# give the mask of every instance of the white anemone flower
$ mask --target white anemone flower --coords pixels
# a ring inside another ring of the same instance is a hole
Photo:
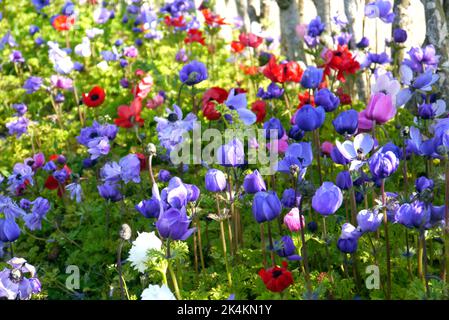
[[[141,297],[142,300],[176,300],[175,296],[173,294],[169,288],[165,285],[164,284],[161,286],[155,285],[151,285],[142,292]]]
[[[152,249],[161,250],[162,243],[160,239],[156,236],[154,232],[148,233],[147,231],[142,233],[138,233],[138,236],[134,242],[133,240],[132,247],[130,250],[128,259],[131,263],[132,267],[142,273],[144,273],[147,267],[147,263],[149,259],[148,255],[148,251]]]
[[[399,81],[395,79],[390,77],[389,73],[385,73],[378,76],[375,83],[372,84],[371,89],[372,94],[380,92],[382,92],[388,95],[391,95],[393,104],[394,106],[396,103],[396,97],[399,92],[401,88]]]
[[[341,143],[337,140],[336,145],[341,154],[347,159],[351,161],[350,171],[358,170],[366,161],[364,160],[369,152],[373,149],[374,145],[374,140],[370,134],[365,133],[361,133],[356,136],[353,141],[347,140]]]

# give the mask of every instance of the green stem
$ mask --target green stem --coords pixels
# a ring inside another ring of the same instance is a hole
[[[182,299],[179,289],[177,279],[170,262],[168,262],[168,269],[170,273],[170,276],[172,280],[175,291],[176,298],[179,300],[183,300]]]
[[[173,270],[170,259],[171,259],[170,246],[170,239],[167,239],[166,246],[166,251],[167,267],[170,274],[170,276],[172,280],[175,292],[176,297],[178,300],[182,300],[180,292],[176,275]]]
[[[267,268],[267,264],[266,253],[265,239],[263,223],[261,223],[260,226],[260,232],[261,244],[261,248],[263,259],[263,264],[265,269]]]
[[[178,107],[182,108],[181,107],[181,93],[184,86],[184,83],[182,83],[179,89],[177,99],[177,103]]]
[[[351,214],[351,223],[355,226],[357,222],[357,205],[356,200],[354,187],[353,186],[350,190],[350,196]]]
[[[197,216],[196,221],[196,223],[198,240],[199,252],[200,260],[202,271],[206,270],[205,269],[205,265],[204,261],[202,245],[201,230],[201,226],[199,218]]]
[[[268,234],[270,246],[270,255],[273,268],[276,265],[274,253],[274,247],[272,234],[271,230],[271,226],[270,221],[267,222],[268,230]]]
[[[407,260],[407,264],[410,280],[414,279],[413,278],[411,266],[410,253],[409,239],[408,230],[409,229],[405,228],[405,236],[406,244]]]
[[[314,142],[316,150],[317,169],[319,174],[319,180],[321,186],[323,182],[323,180],[321,170],[321,163],[320,152],[321,154],[320,146],[319,129],[317,129],[313,131],[314,138]]]
[[[230,289],[232,286],[232,279],[229,267],[227,255],[227,248],[225,236],[224,222],[223,217],[220,216],[220,210],[218,194],[217,192],[216,197],[217,213],[219,218],[220,228],[220,233],[222,245],[224,261],[225,261],[225,265],[227,276],[228,282]]]
[[[327,240],[327,233],[326,222],[326,218],[327,217],[323,216],[323,236],[325,243],[326,258],[326,262],[328,269],[329,278],[331,283],[333,284],[333,279],[331,266],[330,261],[330,255]]]
[[[445,254],[445,261],[444,266],[445,264],[444,277],[445,283],[448,284],[449,282],[449,158],[446,158],[445,165],[445,219],[444,238],[445,242],[445,246],[444,250]]]
[[[384,226],[385,236],[386,257],[387,273],[387,300],[391,300],[391,272],[390,251],[390,247],[388,229],[388,223],[386,205],[385,181],[385,179],[382,179],[381,184],[382,203],[383,209]]]

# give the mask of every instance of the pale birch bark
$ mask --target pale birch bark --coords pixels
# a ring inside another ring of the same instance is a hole
[[[249,23],[247,13],[247,0],[235,0],[237,12],[239,16],[243,19],[243,22],[242,31],[245,32],[249,31]]]
[[[396,15],[393,24],[392,33],[396,28],[400,28],[405,30],[409,37],[412,33],[411,27],[411,20],[407,12],[409,7],[411,4],[411,0],[394,0],[394,11]],[[404,56],[404,50],[400,49],[397,53],[392,51],[393,56],[397,54],[397,58],[399,63],[403,60]]]
[[[356,49],[356,42],[360,40],[363,36],[363,26],[364,24],[363,19],[365,19],[364,12],[365,0],[344,0],[344,4],[345,14],[348,20],[348,26],[349,32],[353,35],[350,44],[351,49]],[[356,89],[357,97],[360,101],[367,102],[367,82],[365,76],[358,76],[356,82]]]
[[[281,38],[281,49],[283,54],[286,55],[289,60],[296,60],[298,57],[298,53],[299,41],[296,32],[296,27],[299,23],[299,19],[298,6],[296,0],[276,0],[280,10],[280,16]]]
[[[326,29],[331,33],[331,25],[332,27],[331,20],[331,0],[313,0],[313,2],[316,8],[317,12],[317,14],[321,17],[322,23],[323,21],[326,25]]]
[[[448,104],[449,100],[449,35],[448,20],[449,12],[445,13],[445,5],[448,5],[442,0],[422,0],[424,5],[426,20],[426,43],[434,45],[436,49],[437,54],[441,56],[440,58],[439,71],[440,79],[439,83],[440,87],[439,90],[442,95],[442,97]]]

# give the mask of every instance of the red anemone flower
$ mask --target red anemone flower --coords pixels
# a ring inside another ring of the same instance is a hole
[[[231,49],[233,53],[241,53],[244,49],[245,47],[241,42],[237,41],[232,41],[231,44]]]
[[[53,28],[59,31],[67,31],[71,29],[71,28],[75,23],[75,18],[72,16],[59,15],[53,19],[52,24]]]
[[[256,100],[258,101],[253,102],[251,106],[251,110],[256,114],[256,122],[258,123],[262,123],[264,120],[266,116],[266,104],[265,102],[261,100]]]
[[[314,95],[311,95],[309,91],[304,91],[306,92],[300,93],[298,94],[299,102],[298,109],[302,108],[303,106],[308,104],[314,106],[315,106],[314,97]]]
[[[245,75],[251,75],[249,76],[256,75],[258,72],[258,67],[256,66],[250,66],[240,65],[240,69],[242,70]]]
[[[221,113],[216,110],[216,104],[222,104],[226,100],[228,96],[228,92],[224,89],[219,87],[212,87],[205,92],[202,99],[202,111],[204,116],[209,120],[217,120],[221,117]]]
[[[44,187],[50,190],[54,190],[58,189],[58,196],[61,197],[65,191],[65,186],[72,172],[70,168],[66,165],[64,165],[62,169],[66,171],[68,179],[63,183],[65,184],[60,184],[54,177],[53,175],[49,175],[44,184]],[[50,160],[56,160],[58,156],[59,155],[54,155],[50,157]]]
[[[268,269],[267,270],[263,269],[259,270],[259,275],[262,279],[267,289],[273,292],[281,292],[291,285],[293,282],[293,278],[291,272],[287,269],[288,265],[284,260],[282,263],[283,267],[276,266]]]
[[[140,171],[142,171],[147,170],[148,166],[148,159],[144,154],[140,153],[136,153],[137,158],[138,157],[140,164]]]
[[[291,61],[284,63],[277,64],[275,56],[271,56],[270,60],[263,70],[263,74],[269,79],[274,82],[282,83],[289,82],[300,82],[302,77],[303,71],[298,63],[294,61]]]
[[[184,17],[182,16],[176,18],[172,18],[169,16],[165,16],[164,19],[164,23],[168,26],[173,27],[177,27],[181,28],[186,26],[186,22],[184,21]]]
[[[133,100],[130,106],[125,105],[119,106],[117,110],[118,118],[114,119],[114,123],[118,126],[124,128],[131,128],[136,125],[142,127],[145,121],[141,117],[142,101],[138,98]]]
[[[256,48],[260,46],[261,43],[262,45],[263,39],[263,38],[252,33],[241,33],[239,36],[239,40],[244,46],[249,47]]]
[[[83,95],[82,99],[84,104],[89,107],[97,107],[101,105],[104,102],[105,98],[105,90],[98,86],[94,86],[87,94],[83,93]]]
[[[145,99],[151,90],[153,86],[154,82],[152,76],[148,74],[140,80],[138,84],[132,91],[135,97],[141,99],[141,100]]]
[[[203,37],[203,33],[199,30],[195,29],[192,29],[188,30],[186,38],[184,39],[184,43],[186,44],[196,42],[204,46],[205,46],[205,37]]]
[[[218,27],[222,25],[226,25],[229,23],[226,23],[224,18],[221,17],[217,14],[213,13],[208,9],[203,9],[201,11],[205,19],[205,21],[206,25],[207,25],[214,28]]]
[[[339,81],[344,82],[346,81],[345,74],[353,74],[360,69],[360,64],[356,61],[346,45],[341,47],[340,44],[336,50],[328,50],[323,53],[323,57],[325,61],[325,74],[330,75],[330,69],[337,71],[337,75],[336,76]]]
[[[351,95],[345,94],[342,88],[338,88],[336,94],[339,97],[341,105],[352,105],[352,100],[350,96]]]

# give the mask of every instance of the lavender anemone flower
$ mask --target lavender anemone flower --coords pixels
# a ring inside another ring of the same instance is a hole
[[[100,6],[94,11],[93,15],[95,23],[99,24],[103,24],[105,23],[114,16],[114,12],[111,10],[107,10],[109,9]]]
[[[155,117],[154,119],[157,123],[158,138],[162,146],[170,152],[177,146],[183,142],[188,132],[194,129],[197,118],[193,113],[189,113],[183,120],[183,114],[181,109],[177,105],[173,105],[173,111],[167,108],[166,110],[169,114],[167,118]]]
[[[41,224],[42,220],[50,209],[50,204],[48,200],[44,198],[40,197],[37,197],[32,203],[31,201],[32,207],[32,212],[23,216],[23,219],[27,228],[33,231],[37,229],[39,230],[43,227],[42,226]]]
[[[277,171],[286,173],[290,173],[292,166],[296,165],[300,170],[299,177],[305,174],[306,167],[308,167],[312,163],[313,157],[312,148],[310,142],[301,142],[299,143],[293,143],[289,145],[285,153],[285,157],[278,163],[277,167]]]
[[[23,88],[26,89],[26,94],[31,94],[37,91],[41,88],[43,83],[43,79],[39,77],[31,76],[24,82]]]
[[[333,16],[332,21],[333,23],[341,28],[345,28],[346,26],[349,22],[346,17],[347,16],[340,14],[336,14],[338,15]]]
[[[432,86],[439,80],[439,75],[432,70],[433,69],[428,69],[423,73],[419,75],[413,80],[413,70],[407,65],[404,64],[400,67],[401,81],[403,84],[408,85],[408,88],[404,88],[398,93],[397,98],[396,106],[401,106],[407,103],[413,96],[417,92],[428,92],[432,90]]]
[[[168,186],[161,191],[161,199],[167,203],[171,207],[179,209],[187,205],[188,199],[188,189],[179,177],[174,177],[170,179]]]
[[[100,173],[100,175],[103,181],[108,184],[114,184],[120,181],[121,171],[121,166],[116,162],[108,162],[101,168]]]
[[[408,228],[415,228],[420,229],[425,227],[425,225],[429,223],[431,216],[431,211],[429,207],[423,202],[419,201],[415,201],[412,203],[408,203],[402,204],[396,212],[395,217],[396,222],[401,224]]]
[[[15,192],[18,188],[22,187],[26,184],[24,183],[29,183],[30,185],[34,185],[33,177],[34,173],[31,167],[25,164],[21,163],[16,163],[13,168],[13,172],[8,178],[9,189],[11,192]]]
[[[81,129],[80,134],[77,138],[77,142],[87,147],[90,141],[99,137],[105,137],[110,141],[114,140],[117,134],[118,130],[117,126],[112,124],[108,124],[102,125],[95,121],[94,121],[91,127],[86,127]]]
[[[135,183],[140,183],[140,161],[136,154],[130,154],[120,159],[119,164],[121,168],[121,177],[123,181],[124,181],[126,185],[128,182],[132,181]]]
[[[18,104],[13,104],[13,109],[17,112],[16,115],[17,116],[19,117],[24,115],[27,111],[27,107],[24,103],[20,103]]]
[[[168,1],[164,6],[160,8],[160,12],[165,14],[169,14],[173,17],[178,17],[189,11],[195,9],[195,5],[194,1],[190,0],[175,0],[171,1]]]
[[[38,294],[41,290],[41,286],[40,282],[36,276],[36,272],[35,267],[27,263],[26,259],[14,257],[7,262],[12,268],[4,268],[0,273],[0,297],[10,300],[29,300],[33,294]],[[29,274],[29,277],[24,276]]]
[[[17,50],[13,50],[11,54],[10,55],[10,61],[14,63],[24,63],[25,61],[25,59],[23,57],[21,52]]]
[[[0,40],[0,50],[3,50],[5,46],[5,45],[9,45],[11,47],[16,47],[17,45],[16,41],[15,41],[13,36],[12,36],[10,31],[8,31]]]
[[[417,47],[413,47],[408,51],[409,59],[404,59],[403,64],[409,67],[414,72],[418,73],[422,73],[426,70],[436,70],[438,66],[440,57],[439,55],[436,55],[436,48],[432,45],[427,45],[426,47],[422,48]]]
[[[370,134],[365,133],[361,133],[356,136],[353,141],[347,140],[341,143],[337,140],[336,142],[336,146],[342,155],[351,162],[350,171],[354,171],[359,169],[366,163],[366,159],[365,159],[369,152],[373,149],[374,145],[374,141]]]
[[[255,123],[257,118],[255,114],[251,111],[247,109],[247,104],[246,93],[236,93],[234,87],[230,92],[227,99],[224,104],[231,110],[235,110],[242,121],[245,125],[251,125]]]
[[[27,132],[29,124],[29,120],[25,117],[22,116],[10,122],[6,123],[6,127],[8,130],[9,135],[16,135],[16,138],[20,138],[21,136]]]
[[[121,194],[119,189],[117,185],[105,183],[106,184],[101,185],[97,187],[100,195],[102,197],[106,200],[113,202],[117,202],[123,199],[123,195]]]
[[[217,151],[217,158],[218,164],[226,167],[227,166],[235,167],[244,164],[245,160],[244,146],[241,141],[237,137],[228,143],[220,147]]]
[[[182,63],[186,63],[188,61],[188,57],[184,48],[182,48],[176,53],[175,60],[178,62]]]
[[[80,184],[76,182],[69,184],[64,188],[70,193],[70,197],[72,200],[75,199],[77,203],[80,203],[82,200],[83,195],[82,188]]]
[[[100,157],[108,154],[110,150],[110,146],[109,141],[110,140],[105,137],[99,137],[91,140],[88,144],[88,151],[91,155],[91,160],[95,160]]]
[[[381,65],[386,64],[391,62],[390,58],[386,52],[384,52],[379,54],[377,53],[368,53],[364,61],[361,65],[361,68],[370,68],[372,64],[377,65]]]
[[[380,18],[383,22],[388,23],[392,23],[394,19],[395,15],[392,11],[392,4],[390,1],[386,0],[378,0],[370,3],[365,6],[365,15],[369,18]]]

